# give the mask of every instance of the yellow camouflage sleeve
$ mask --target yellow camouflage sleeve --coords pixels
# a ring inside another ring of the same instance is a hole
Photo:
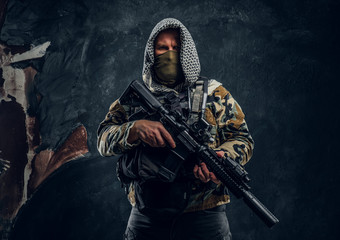
[[[209,146],[217,150],[224,150],[228,155],[230,157],[244,166],[250,159],[252,155],[254,146],[254,142],[250,134],[245,120],[245,116],[240,106],[231,95],[223,86],[218,86],[209,96],[207,102],[207,106],[205,114],[206,119],[212,126],[212,135],[215,136],[215,142]]]
[[[130,109],[128,106],[124,106],[119,103],[119,100],[117,100],[110,105],[109,111],[106,115],[105,119],[101,122],[97,132],[97,148],[99,152],[103,156],[110,156],[124,153],[126,151],[133,148],[138,145],[140,141],[130,145],[127,141],[129,134],[130,129],[134,126],[135,121],[128,122],[128,117],[130,113]]]

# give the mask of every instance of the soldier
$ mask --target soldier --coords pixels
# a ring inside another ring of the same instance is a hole
[[[102,156],[109,156],[122,154],[118,162],[117,171],[120,180],[126,185],[128,197],[132,207],[127,227],[124,235],[125,239],[196,239],[232,239],[225,210],[230,199],[226,188],[207,167],[204,163],[198,163],[197,159],[188,159],[180,166],[175,179],[166,181],[157,177],[157,166],[172,152],[168,150],[176,147],[176,143],[170,134],[159,121],[151,116],[142,119],[130,120],[128,118],[137,111],[136,107],[121,104],[118,98],[111,106],[105,118],[101,123],[98,130],[98,150]],[[175,109],[181,113],[189,123],[196,121],[201,114],[212,127],[211,132],[215,142],[209,144],[217,153],[220,158],[226,155],[243,165],[251,159],[254,143],[248,130],[241,107],[219,81],[200,77],[200,65],[195,45],[191,36],[186,27],[178,20],[171,18],[167,18],[158,23],[153,30],[146,45],[142,78],[145,85],[159,100],[170,108]],[[203,100],[203,84],[207,84],[207,98]]]

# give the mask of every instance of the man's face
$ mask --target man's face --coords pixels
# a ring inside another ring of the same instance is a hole
[[[179,32],[175,29],[167,29],[169,30],[165,30],[159,33],[155,40],[155,56],[157,56],[171,50],[179,52],[180,50],[180,41]]]

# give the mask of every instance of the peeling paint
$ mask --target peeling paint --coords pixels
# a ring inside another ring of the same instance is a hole
[[[0,158],[0,177],[1,175],[1,174],[8,170],[10,167],[10,161]],[[1,150],[0,152],[1,154]]]
[[[43,57],[46,53],[46,49],[50,46],[51,42],[49,41],[48,41],[44,43],[35,47],[34,47],[30,50],[21,54],[16,54],[10,57],[10,63],[14,63],[22,61],[34,59]]]
[[[28,182],[28,191],[34,191],[48,176],[62,165],[67,162],[71,161],[84,156],[88,152],[87,139],[87,134],[86,130],[84,126],[80,126],[72,132],[68,137],[61,147],[55,152],[51,150],[44,150],[38,153],[35,157],[34,163],[32,167],[32,173]]]
[[[31,67],[28,67],[24,69],[13,68],[10,63],[14,63],[44,57],[46,50],[50,44],[50,42],[46,42],[23,53],[12,55],[11,52],[7,53],[4,51],[7,47],[4,45],[0,44],[0,67],[2,71],[2,77],[4,81],[3,85],[0,89],[0,100],[7,102],[14,101],[20,104],[25,114],[26,140],[28,145],[27,158],[27,162],[23,174],[23,188],[22,197],[18,206],[12,214],[13,217],[24,203],[25,203],[28,197],[28,183],[32,170],[32,161],[35,155],[34,150],[37,147],[33,140],[35,138],[34,133],[34,129],[36,121],[35,117],[30,117],[27,113],[28,106],[27,97],[27,88],[32,83],[37,71]],[[4,161],[0,161],[5,163],[3,169],[8,169],[9,164],[15,166],[16,163],[5,162]]]
[[[13,68],[10,64],[12,63],[39,58],[45,56],[46,50],[50,45],[49,41],[36,47],[32,48],[32,49],[21,54],[17,54],[13,55],[11,53],[7,54],[3,50],[7,47],[1,44],[0,45],[0,56],[1,54],[0,63],[0,67],[2,70],[2,76],[5,81],[3,85],[2,96],[0,96],[0,100],[11,101],[8,95],[15,97],[17,102],[23,106],[25,113],[27,110],[27,101],[25,93],[25,86],[26,80],[24,70],[22,69]]]
[[[23,70],[21,69],[14,69],[13,67],[9,66],[3,66],[2,68],[3,72],[2,76],[5,81],[3,87],[4,91],[4,95],[0,100],[11,101],[13,100],[7,96],[10,95],[16,98],[16,102],[20,103],[23,107],[26,113],[27,107],[27,103],[25,93],[25,75]]]

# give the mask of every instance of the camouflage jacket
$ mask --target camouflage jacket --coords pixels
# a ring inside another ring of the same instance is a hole
[[[223,150],[233,159],[243,165],[248,162],[252,155],[254,144],[253,140],[250,134],[241,108],[228,91],[224,87],[220,85],[209,94],[207,101],[205,115],[206,120],[212,125],[211,133],[215,140],[210,146],[215,150]],[[97,146],[98,150],[102,156],[110,156],[125,153],[140,144],[140,141],[130,145],[127,141],[129,132],[135,121],[128,122],[128,116],[130,116],[132,109],[130,106],[120,104],[119,100],[115,100],[111,105],[105,118],[101,123],[98,130],[98,139]],[[212,189],[211,184],[206,184],[197,179],[192,185],[192,191],[187,208],[185,210],[186,212],[202,210],[211,208],[231,202],[227,191],[223,191],[224,187],[223,184],[215,185]],[[135,206],[135,194],[131,184],[128,197],[131,204]]]

